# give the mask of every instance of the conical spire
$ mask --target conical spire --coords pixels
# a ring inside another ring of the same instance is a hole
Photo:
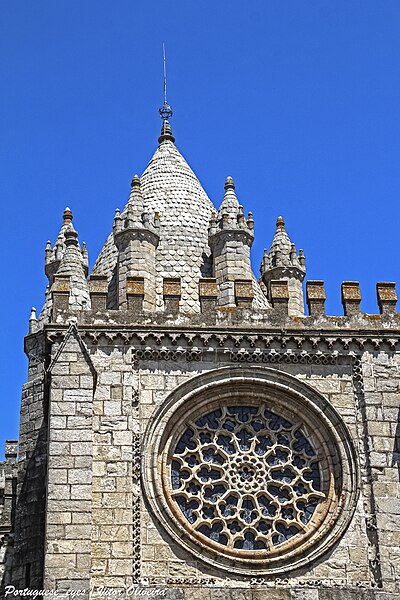
[[[84,275],[85,260],[79,245],[78,239],[78,234],[71,222],[65,230],[65,250],[59,267],[56,274],[70,274],[76,270],[80,271],[81,269]],[[85,254],[87,254],[86,246],[85,248]]]
[[[303,250],[299,250],[299,255],[297,255],[295,246],[291,241],[285,229],[285,223],[282,217],[280,215],[276,222],[276,230],[269,253],[265,249],[260,269],[262,275],[268,271],[277,268],[295,267],[305,273],[305,258]]]
[[[142,195],[140,178],[136,174],[131,181],[132,190],[127,204],[122,214],[117,209],[114,221],[113,234],[115,247],[118,251],[118,266],[116,274],[117,280],[117,308],[126,309],[129,303],[127,294],[129,285],[129,278],[137,278],[143,282],[143,301],[138,309],[154,310],[156,302],[155,285],[156,274],[155,255],[159,240],[160,219],[158,212],[153,212],[151,220],[144,207],[144,200]]]
[[[232,177],[227,177],[224,186],[225,194],[222,202],[218,212],[217,223],[221,220],[227,221],[231,224],[236,224],[239,211],[239,203],[235,191],[235,185]]]
[[[215,221],[210,221],[209,234],[210,235],[221,229],[244,229],[253,237],[254,222],[251,213],[249,213],[247,222],[244,215],[243,206],[239,204],[235,191],[235,186],[233,178],[229,176],[226,179],[224,186],[225,194],[217,215]]]
[[[143,215],[144,209],[144,203],[143,196],[141,190],[141,184],[140,179],[136,173],[131,182],[131,191],[128,202],[128,205],[132,205],[134,212],[139,216]]]
[[[70,208],[66,207],[63,213],[63,222],[53,248],[49,239],[47,242],[45,250],[45,271],[49,284],[46,289],[45,298],[45,302],[38,319],[38,323],[48,322],[51,317],[52,302],[51,287],[54,281],[54,277],[60,267],[64,255],[66,250],[66,246],[65,233],[69,227],[72,227],[73,215]],[[88,271],[87,251],[83,248],[81,259],[85,275]]]
[[[305,258],[302,249],[297,257],[295,245],[290,240],[285,228],[285,224],[283,219],[280,215],[276,222],[276,230],[269,254],[265,249],[260,268],[262,280],[266,287],[269,301],[271,298],[271,282],[275,280],[288,281],[288,314],[294,316],[302,316],[304,313],[304,307],[302,285],[306,272],[305,265]]]
[[[53,248],[51,246],[51,242],[47,240],[45,252],[45,272],[49,280],[49,284],[52,284],[54,275],[57,271],[60,265],[60,262],[64,254],[66,248],[65,241],[65,233],[68,227],[72,224],[73,216],[71,209],[67,206],[63,213],[63,223]]]
[[[276,222],[276,231],[271,246],[269,254],[265,251],[261,266],[261,272],[262,274],[271,269],[278,267],[296,267],[305,272],[305,259],[303,251],[301,249],[297,257],[295,245],[291,241],[285,229],[285,223],[282,217],[280,215]]]
[[[154,213],[150,217],[145,208],[144,200],[141,189],[141,182],[139,177],[136,173],[131,182],[131,192],[127,203],[121,215],[118,207],[115,212],[113,231],[115,235],[126,229],[139,229],[143,228],[153,231],[157,230],[159,226],[159,214]]]
[[[291,262],[290,258],[292,249],[292,245],[288,235],[285,229],[285,223],[282,217],[280,215],[276,222],[276,231],[271,246],[268,259],[269,259],[268,268],[271,268],[281,266],[289,266]]]
[[[59,275],[66,275],[70,276],[70,295],[69,306],[75,308],[90,308],[90,297],[88,285],[86,278],[86,258],[83,254],[78,241],[78,234],[73,226],[71,221],[67,226],[65,232],[65,250],[59,267],[56,274]],[[88,253],[85,247],[84,254]]]
[[[227,177],[224,186],[225,194],[217,215],[213,214],[209,222],[208,234],[209,238],[209,245],[212,250],[213,260],[213,272],[219,292],[217,303],[220,307],[251,306],[254,296],[254,292],[252,280],[253,276],[250,259],[250,251],[254,238],[252,217],[246,221],[243,208],[239,203],[235,191],[235,185],[232,177]],[[244,296],[239,296],[243,292]],[[240,288],[241,283],[244,287]]]

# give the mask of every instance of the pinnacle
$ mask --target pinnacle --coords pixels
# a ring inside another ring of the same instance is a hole
[[[159,138],[158,137],[158,141],[160,144],[165,141],[170,141],[175,142],[175,139],[172,133],[172,130],[170,125],[167,119],[164,119],[163,122],[161,130],[161,134]]]
[[[65,231],[64,236],[65,234],[65,243],[67,246],[72,244],[76,245],[78,244],[77,240],[78,234],[75,229],[72,224],[69,224]]]
[[[140,179],[137,174],[135,174],[131,182],[131,187],[140,187]]]
[[[127,204],[122,212],[123,217],[127,212],[131,211],[131,219],[141,220],[141,216],[144,211],[144,205],[142,193],[141,188],[141,181],[138,175],[135,174],[131,182],[131,192]],[[114,216],[118,218],[119,214],[119,209]]]
[[[235,186],[234,181],[232,177],[228,176],[226,179],[224,186],[225,191],[229,190],[227,189],[234,190],[235,188]]]
[[[219,209],[218,214],[219,220],[224,216],[222,215],[227,215],[228,220],[236,223],[238,211],[239,211],[239,203],[235,191],[235,185],[233,179],[228,176],[225,182],[224,187],[225,192],[224,197]]]
[[[64,224],[72,223],[73,217],[73,215],[71,209],[68,207],[66,207],[63,214],[63,218]]]
[[[295,244],[292,243],[285,229],[285,223],[281,215],[279,216],[276,222],[276,231],[274,235],[269,253],[265,252],[263,258],[261,267],[262,273],[275,267],[295,267],[305,271],[305,260],[301,250],[298,257],[296,254]]]

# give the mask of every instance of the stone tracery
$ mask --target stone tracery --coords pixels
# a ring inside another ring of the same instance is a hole
[[[174,541],[200,560],[231,573],[280,575],[308,563],[332,546],[344,532],[355,509],[357,496],[355,454],[351,439],[339,415],[321,395],[283,371],[264,367],[242,366],[238,367],[223,367],[210,373],[204,373],[178,387],[160,406],[145,432],[144,483],[146,496],[158,520]]]
[[[241,551],[267,550],[306,532],[309,523],[317,507],[326,497],[321,480],[321,459],[299,423],[294,423],[268,409],[264,402],[257,405],[223,406],[190,421],[176,444],[170,463],[171,499],[177,506],[182,517],[190,527],[212,541],[224,546]]]

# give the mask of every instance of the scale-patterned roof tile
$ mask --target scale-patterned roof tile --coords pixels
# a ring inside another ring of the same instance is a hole
[[[158,308],[162,308],[163,277],[181,277],[181,310],[191,312],[200,310],[198,299],[198,278],[212,276],[211,251],[208,244],[208,228],[211,215],[215,208],[192,170],[171,139],[166,139],[161,142],[140,179],[140,186],[143,199],[144,210],[150,215],[156,212],[160,213],[159,243],[156,253],[156,288]],[[115,307],[117,300],[111,296],[117,292],[112,280],[116,267],[118,255],[112,234],[110,234],[93,268],[93,273],[107,275],[111,283],[109,289],[109,308]],[[254,277],[253,287],[257,306],[266,308],[269,304]]]

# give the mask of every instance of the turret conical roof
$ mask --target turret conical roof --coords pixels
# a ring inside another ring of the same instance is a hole
[[[156,212],[160,213],[160,240],[157,252],[157,296],[162,299],[162,277],[180,277],[182,286],[182,303],[190,312],[198,302],[198,278],[211,276],[210,250],[208,244],[208,224],[214,207],[193,171],[175,145],[170,139],[163,139],[157,149],[140,179],[141,189],[145,211],[151,216]],[[105,244],[93,268],[93,273],[107,275],[111,281],[116,266],[118,253],[111,234]]]

